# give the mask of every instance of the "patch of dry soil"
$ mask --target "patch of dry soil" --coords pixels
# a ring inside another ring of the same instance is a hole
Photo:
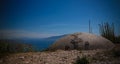
[[[120,63],[119,59],[120,60],[119,58],[115,59],[113,59],[110,57],[104,55],[103,52],[105,51],[101,50],[94,50],[82,51],[72,50],[68,51],[58,50],[54,52],[48,52],[50,51],[44,52],[34,52],[24,53],[12,54],[8,56],[4,57],[6,58],[0,59],[0,64],[74,64],[78,56],[81,58],[81,57],[86,56],[90,63],[91,64],[118,64]]]

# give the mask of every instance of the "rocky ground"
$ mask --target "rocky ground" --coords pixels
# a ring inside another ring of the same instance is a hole
[[[1,59],[0,60],[0,64],[74,64],[76,61],[78,56],[81,58],[86,56],[86,57],[90,64],[120,64],[120,57],[115,58],[110,55],[106,55],[105,52],[106,51],[100,50],[89,50],[87,51],[83,50],[85,51],[72,50],[68,51],[58,50],[54,52],[47,51],[41,52],[36,52],[22,53],[12,54]]]

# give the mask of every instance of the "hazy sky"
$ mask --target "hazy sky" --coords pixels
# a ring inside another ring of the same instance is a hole
[[[1,6],[0,9],[0,33],[2,37],[3,37],[5,33],[5,37],[10,37],[12,36],[17,37],[15,36],[22,37],[45,37],[71,33],[78,32],[88,32],[88,21],[90,20],[91,22],[93,33],[98,34],[99,34],[99,29],[98,24],[102,23],[103,22],[110,22],[110,23],[114,22],[116,27],[118,28],[120,24],[120,0],[2,0],[0,6]]]

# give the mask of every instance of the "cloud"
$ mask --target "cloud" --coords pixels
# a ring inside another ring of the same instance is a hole
[[[56,34],[42,33],[30,32],[22,30],[0,30],[0,39],[9,39],[13,38],[11,39],[16,38],[46,38],[47,37],[59,35],[60,34]]]

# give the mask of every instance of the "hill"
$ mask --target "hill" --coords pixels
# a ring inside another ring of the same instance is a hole
[[[54,43],[53,44],[49,49],[50,50],[62,49],[65,50],[80,49],[112,49],[115,45],[109,40],[101,36],[93,35],[95,34],[83,33],[73,33],[75,34],[70,34],[59,39]]]

